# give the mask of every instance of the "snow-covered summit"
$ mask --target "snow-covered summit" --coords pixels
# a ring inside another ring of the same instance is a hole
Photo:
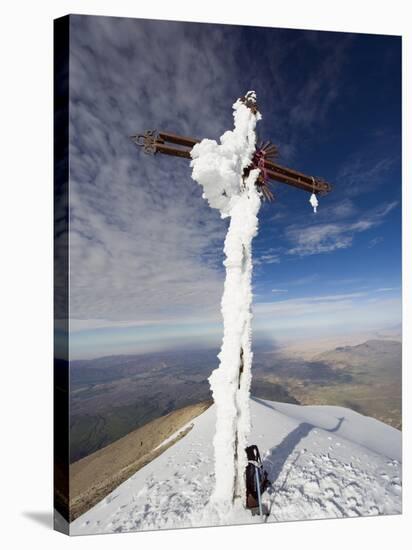
[[[251,399],[252,428],[249,441],[259,446],[271,485],[262,497],[270,512],[267,522],[401,513],[401,432],[378,421],[345,408],[329,406],[302,406]],[[215,430],[215,406],[211,407],[195,419],[191,431],[161,455],[135,474],[94,507],[74,521],[70,527],[70,534],[86,534],[223,524],[260,523],[264,519],[250,514],[240,503],[225,515],[207,506],[213,486],[213,437]]]

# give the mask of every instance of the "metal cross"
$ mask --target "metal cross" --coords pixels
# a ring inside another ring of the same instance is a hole
[[[256,184],[266,199],[273,200],[273,195],[268,186],[270,179],[318,195],[325,195],[331,191],[332,186],[321,178],[304,174],[294,169],[283,166],[273,161],[278,153],[278,148],[268,141],[258,145],[250,165],[245,171],[249,171],[253,168],[260,168],[261,172]],[[191,149],[201,140],[194,138],[182,136],[168,132],[152,130],[148,130],[142,134],[138,134],[131,136],[132,141],[138,146],[143,148],[144,153],[155,155],[159,153],[191,160]],[[257,105],[246,105],[257,110]],[[246,104],[247,100],[243,98]]]

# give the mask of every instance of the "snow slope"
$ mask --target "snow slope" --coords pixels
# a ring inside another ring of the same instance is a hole
[[[266,522],[401,513],[401,432],[380,422],[345,408],[328,406],[303,406],[266,401],[254,398],[251,401],[252,431],[248,442],[258,444],[271,485],[262,498],[271,512]],[[94,507],[70,524],[70,534],[74,535],[224,524],[261,523],[264,519],[254,516],[239,503],[225,514],[207,505],[213,486],[213,438],[215,430],[215,407],[212,406],[193,421],[193,428],[187,435],[126,481]]]

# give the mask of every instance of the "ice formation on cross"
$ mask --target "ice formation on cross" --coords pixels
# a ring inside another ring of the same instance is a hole
[[[317,208],[319,204],[318,201],[317,197],[315,193],[312,193],[310,198],[309,201],[312,207],[313,207],[314,213],[317,213]]]
[[[203,187],[203,196],[211,207],[219,210],[222,218],[231,217],[224,245],[226,276],[221,304],[224,329],[221,351],[218,356],[220,361],[219,367],[213,371],[209,379],[217,413],[214,443],[215,469],[215,486],[210,502],[218,507],[231,506],[236,497],[245,498],[245,486],[244,473],[247,462],[245,450],[250,429],[249,399],[250,395],[252,356],[251,346],[252,294],[252,241],[258,230],[258,214],[261,202],[261,195],[255,184],[260,172],[258,168],[251,169],[245,177],[245,168],[250,167],[256,147],[256,122],[262,118],[256,108],[251,108],[256,102],[256,93],[251,91],[233,104],[234,130],[226,131],[220,138],[220,143],[209,139],[204,139],[193,147],[191,154],[192,178]]]

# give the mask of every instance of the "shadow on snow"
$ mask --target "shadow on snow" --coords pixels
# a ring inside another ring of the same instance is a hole
[[[271,484],[275,483],[279,477],[287,460],[293,453],[298,444],[315,428],[321,429],[326,432],[337,432],[345,419],[345,417],[337,418],[337,423],[335,427],[328,429],[323,428],[307,422],[300,423],[296,428],[286,435],[281,442],[270,450],[268,455],[263,460],[263,465],[268,474]],[[253,397],[252,399],[260,404],[278,412],[280,412],[273,406],[260,399]],[[299,454],[292,463],[284,482],[283,481],[282,488],[285,484],[289,473],[299,458]]]

